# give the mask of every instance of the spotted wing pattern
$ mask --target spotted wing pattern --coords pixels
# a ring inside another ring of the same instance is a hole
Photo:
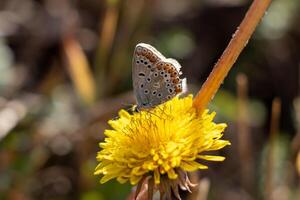
[[[176,60],[165,57],[153,47],[148,44],[140,43],[136,46],[133,57],[132,70],[133,85],[134,91],[139,109],[147,108],[151,108],[156,106],[173,98],[178,94],[182,92],[183,85],[183,81],[180,77],[181,73],[180,70],[181,66]]]

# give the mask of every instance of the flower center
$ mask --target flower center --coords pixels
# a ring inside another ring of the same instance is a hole
[[[177,145],[173,142],[168,142],[168,143],[164,145],[160,145],[159,147],[151,149],[150,152],[151,157],[152,155],[152,159],[147,162],[144,163],[143,168],[146,169],[153,171],[154,170],[158,170],[160,174],[164,174],[170,170],[180,166],[181,159],[180,154],[180,152],[178,148],[178,143]]]

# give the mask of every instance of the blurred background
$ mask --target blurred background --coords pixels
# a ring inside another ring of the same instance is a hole
[[[183,67],[183,74],[188,79],[189,92],[195,94],[206,79],[215,63],[225,48],[252,1],[248,0],[154,0],[10,0],[0,0],[0,199],[17,200],[42,199],[65,200],[71,199],[90,200],[121,200],[127,198],[132,188],[129,184],[122,185],[114,181],[101,185],[98,178],[93,175],[96,164],[95,156],[99,149],[98,144],[104,139],[103,130],[109,127],[106,121],[117,116],[117,111],[135,103],[132,92],[131,61],[135,45],[140,42],[152,44],[166,56],[177,59]],[[274,0],[267,13],[211,104],[210,109],[218,113],[216,121],[229,123],[224,136],[233,144],[218,153],[227,157],[223,163],[208,163],[210,169],[190,175],[198,185],[192,194],[182,193],[183,199],[197,200],[274,199],[300,199],[299,175],[300,171],[300,101],[299,96],[300,36],[300,1],[285,0]]]

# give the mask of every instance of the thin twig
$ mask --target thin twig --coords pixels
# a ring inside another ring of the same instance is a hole
[[[208,104],[214,96],[216,92],[219,88],[229,71],[237,59],[239,55],[248,42],[256,27],[265,13],[268,7],[272,0],[254,0],[246,15],[241,23],[239,27],[236,31],[227,47],[218,61],[214,67],[213,70],[194,99],[194,105],[197,109],[199,114],[206,108]]]
[[[236,81],[237,83],[238,109],[237,128],[237,133],[238,145],[240,161],[240,171],[242,186],[250,192],[252,188],[253,178],[253,168],[252,145],[249,124],[249,113],[248,106],[249,108],[248,95],[248,80],[245,74],[238,74]]]

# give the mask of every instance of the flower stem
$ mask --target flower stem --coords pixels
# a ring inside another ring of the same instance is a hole
[[[261,19],[264,15],[266,10],[270,4],[272,0],[254,0],[240,25],[237,29],[230,42],[220,58],[214,67],[208,78],[205,82],[200,90],[194,99],[193,106],[198,109],[198,113],[200,113],[206,108],[208,104],[214,96],[217,91],[231,68],[237,59],[239,55],[247,43]]]

